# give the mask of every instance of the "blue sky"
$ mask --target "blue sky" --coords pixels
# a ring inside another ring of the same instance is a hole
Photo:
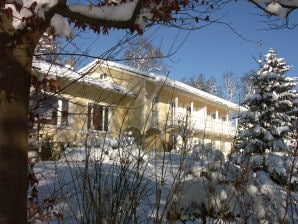
[[[239,1],[220,12],[223,14],[227,13],[223,20],[228,23],[241,35],[245,38],[257,42],[262,41],[262,44],[250,42],[242,39],[226,26],[213,24],[202,29],[190,32],[179,30],[173,28],[155,27],[151,30],[147,31],[144,35],[150,37],[156,47],[161,47],[163,53],[165,54],[174,49],[178,51],[168,59],[164,60],[170,71],[169,77],[179,80],[184,77],[189,77],[197,74],[202,73],[207,77],[213,76],[220,82],[224,72],[231,71],[240,76],[253,69],[258,70],[258,65],[254,59],[255,58],[259,59],[260,54],[266,54],[269,48],[273,48],[278,53],[279,57],[285,58],[289,65],[293,66],[292,70],[288,73],[288,76],[298,76],[298,28],[294,29],[268,30],[267,24],[263,22],[264,18],[255,14],[262,13],[252,5],[244,1]],[[124,31],[115,31],[106,36],[101,35],[94,41],[94,35],[84,36],[83,35],[79,45],[81,48],[88,47],[92,55],[100,55],[107,49],[113,46],[125,33]],[[298,13],[292,15],[291,20],[298,22]]]
[[[254,14],[261,12],[253,6],[243,1],[240,3],[232,4],[230,8],[225,10],[229,13],[224,19],[232,25],[235,30],[245,38],[257,42],[262,41],[263,44],[253,43],[242,39],[226,26],[222,25],[212,25],[197,31],[191,32],[187,39],[175,55],[170,58],[173,62],[166,60],[171,72],[170,75],[173,78],[180,79],[184,76],[188,77],[199,73],[203,73],[207,76],[214,76],[219,80],[224,72],[229,71],[233,71],[236,75],[240,75],[252,69],[257,69],[258,65],[254,58],[259,59],[260,54],[265,54],[269,48],[273,48],[277,52],[280,57],[284,57],[289,64],[294,68],[287,74],[290,76],[298,76],[298,28],[291,30],[286,29],[280,30],[263,30],[268,28],[267,24],[262,22],[263,18]],[[172,40],[179,31],[172,29],[168,29],[163,37],[165,43],[166,38],[171,44]],[[298,14],[291,18],[298,23]],[[181,40],[186,34],[186,32],[180,32]]]

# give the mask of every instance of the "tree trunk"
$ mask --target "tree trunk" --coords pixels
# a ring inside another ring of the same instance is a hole
[[[31,58],[26,47],[17,45],[14,49],[7,53],[0,48],[0,135],[0,224],[23,224],[27,223],[27,170],[28,130],[27,126],[28,114],[28,109],[30,82]]]
[[[37,21],[32,29],[16,30],[12,27],[12,16],[6,11],[0,10],[0,21],[1,25],[0,30],[0,224],[27,224],[27,199],[28,179],[27,175],[28,153],[28,116],[32,60],[34,49],[45,28],[48,27],[49,19],[43,25]]]

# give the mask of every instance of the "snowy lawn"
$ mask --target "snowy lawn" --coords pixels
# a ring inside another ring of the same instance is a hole
[[[68,148],[59,161],[40,161],[35,164],[34,170],[39,181],[38,188],[38,200],[40,207],[45,207],[34,215],[35,223],[216,223],[242,223],[246,222],[251,223],[298,223],[297,160],[289,180],[289,172],[293,166],[293,159],[280,154],[269,154],[264,157],[252,159],[242,168],[234,161],[224,161],[219,151],[205,150],[186,154],[180,153],[147,153],[139,150],[132,143],[123,148],[117,148],[109,146],[87,150],[83,148]],[[278,185],[274,177],[279,177],[293,183],[289,191],[286,185]],[[254,164],[264,160],[264,169],[254,170]]]

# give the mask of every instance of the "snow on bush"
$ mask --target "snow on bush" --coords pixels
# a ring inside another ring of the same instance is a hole
[[[119,139],[121,140],[111,139],[100,140],[93,138],[87,141],[88,147],[83,146],[74,148],[70,148],[65,151],[62,156],[62,160],[67,161],[85,161],[116,162],[127,162],[131,163],[136,160],[144,161],[149,159],[150,154],[139,149],[139,148],[132,140],[128,139]]]
[[[292,184],[297,178],[297,160],[285,154],[277,152],[269,152],[263,155],[252,155],[248,157],[231,154],[231,160],[225,161],[221,151],[194,146],[191,154],[168,152],[148,153],[141,150],[133,141],[108,139],[104,141],[92,141],[97,147],[89,147],[68,148],[59,161],[46,161],[37,163],[35,171],[39,181],[39,200],[50,197],[55,199],[55,211],[59,214],[63,214],[64,223],[82,222],[87,223],[96,223],[99,219],[107,222],[128,223],[165,223],[170,220],[179,223],[223,222],[248,223],[298,223],[297,206],[298,194],[293,187],[289,188],[287,184],[291,175]],[[59,219],[52,217],[50,223],[58,223]],[[285,179],[285,182],[278,182],[273,178]]]
[[[258,155],[253,156],[249,159],[244,160],[239,166],[229,161],[222,164],[222,168],[215,171],[205,166],[204,168],[197,166],[192,168],[195,172],[189,172],[193,177],[183,182],[180,189],[177,193],[177,199],[173,202],[168,216],[177,218],[181,220],[207,219],[209,217],[226,221],[233,220],[237,222],[260,223],[266,222],[271,223],[278,223],[283,222],[294,223],[298,222],[297,205],[298,196],[297,191],[297,185],[295,191],[293,185],[286,185],[290,175],[289,171],[291,166],[296,166],[293,172],[292,183],[297,179],[297,163],[293,164],[293,157],[285,157],[271,153],[264,156]],[[259,168],[266,166],[269,172]],[[288,188],[293,190],[289,196]]]
[[[267,170],[272,180],[282,185],[286,185],[286,184],[290,183],[292,188],[296,189],[297,192],[298,186],[298,158],[293,157],[288,155],[284,153],[271,153],[267,155],[266,163],[265,164],[267,168]]]

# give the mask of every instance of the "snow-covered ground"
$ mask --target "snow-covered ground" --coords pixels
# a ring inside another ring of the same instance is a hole
[[[253,157],[248,161],[239,164],[239,158],[233,158],[229,161],[225,161],[223,156],[218,150],[204,150],[200,147],[195,147],[193,152],[185,154],[181,152],[165,153],[160,152],[148,153],[140,150],[133,144],[110,144],[97,148],[68,148],[59,161],[40,161],[35,163],[34,170],[39,181],[38,188],[38,201],[41,208],[35,217],[44,218],[44,222],[37,219],[35,223],[157,223],[167,223],[167,219],[175,223],[243,223],[298,223],[297,158],[289,157],[281,153],[274,153]],[[291,184],[291,189],[287,187]]]

